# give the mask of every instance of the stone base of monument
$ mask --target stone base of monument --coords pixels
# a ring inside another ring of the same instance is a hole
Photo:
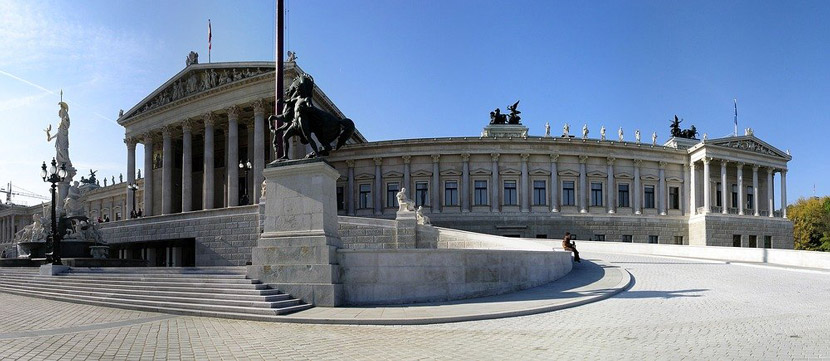
[[[266,182],[263,231],[252,253],[252,265],[248,266],[248,276],[317,306],[337,306],[343,303],[343,287],[339,279],[340,267],[337,261],[337,250],[341,244],[338,232],[335,186],[339,173],[322,159],[309,159],[271,163],[263,172]]]

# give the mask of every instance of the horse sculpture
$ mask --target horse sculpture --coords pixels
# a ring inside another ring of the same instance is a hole
[[[314,84],[313,78],[307,74],[300,74],[292,83],[287,92],[282,114],[269,116],[269,124],[271,131],[274,135],[273,144],[276,150],[279,144],[278,131],[284,131],[283,140],[283,153],[280,159],[287,160],[289,152],[290,139],[298,136],[302,144],[309,144],[313,150],[305,158],[312,158],[329,155],[332,149],[332,142],[337,141],[334,150],[340,149],[353,134],[355,129],[353,121],[347,118],[341,119],[331,114],[313,106],[312,99]],[[283,122],[281,126],[277,127],[278,122]],[[312,139],[312,133],[317,140]]]

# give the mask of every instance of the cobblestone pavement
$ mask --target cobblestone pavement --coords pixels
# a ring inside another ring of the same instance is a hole
[[[636,282],[632,288],[609,299],[579,307],[524,317],[421,326],[355,326],[282,324],[180,316],[112,309],[0,294],[0,359],[141,359],[215,359],[344,360],[357,359],[530,360],[689,359],[712,360],[739,359],[755,360],[782,359],[830,360],[830,273],[631,255],[594,254],[586,257],[607,260],[629,270]]]

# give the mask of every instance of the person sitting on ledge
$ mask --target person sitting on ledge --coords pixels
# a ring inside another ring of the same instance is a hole
[[[581,262],[579,255],[579,253],[575,246],[575,242],[571,241],[571,234],[567,231],[563,239],[562,246],[563,247],[565,251],[569,251],[574,253],[574,261],[577,262]]]

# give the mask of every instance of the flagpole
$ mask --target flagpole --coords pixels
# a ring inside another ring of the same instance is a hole
[[[275,99],[275,114],[280,114],[283,107],[284,88],[283,71],[284,37],[284,0],[277,0],[276,18],[276,51],[275,58],[276,76]],[[283,146],[283,132],[278,132],[277,137],[278,143],[275,152],[278,158],[285,156]],[[276,125],[277,128],[281,126],[283,122],[279,121]]]

